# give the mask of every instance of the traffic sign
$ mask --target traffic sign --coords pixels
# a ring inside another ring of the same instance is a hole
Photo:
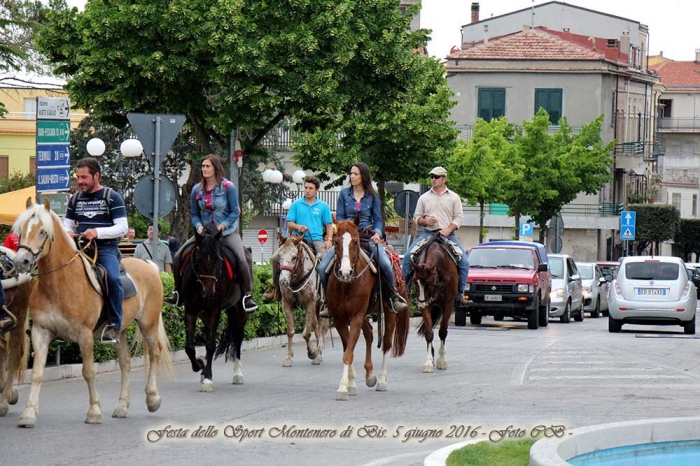
[[[520,231],[519,236],[522,237],[531,237],[533,236],[534,228],[534,223],[532,222],[521,222],[520,225]]]
[[[36,173],[36,190],[38,194],[45,191],[65,191],[70,189],[70,171],[68,167],[59,168],[37,168]]]
[[[397,193],[394,199],[394,211],[401,217],[412,217],[415,212],[419,196],[417,192],[410,190],[404,190],[398,193]]]
[[[70,121],[44,120],[37,120],[37,125],[36,136],[37,144],[45,144],[70,143]]]
[[[156,142],[159,143],[160,156],[167,154],[182,128],[186,119],[185,115],[177,114],[152,114],[130,113],[126,116],[137,135],[152,166],[155,164],[154,157],[156,149]],[[157,132],[155,128],[158,120],[160,120],[159,131],[159,141],[155,140]]]
[[[66,120],[70,120],[70,100],[66,98],[37,97],[37,119]]]
[[[626,241],[631,241],[635,240],[636,232],[636,227],[634,226],[625,226],[621,228],[620,233],[620,239]]]
[[[630,226],[632,227],[636,226],[636,211],[622,211],[620,215],[621,228]]]
[[[145,175],[139,179],[134,190],[134,203],[139,213],[152,220],[154,216],[154,208],[155,202],[153,194],[155,190],[155,181],[152,175]],[[158,218],[162,217],[170,213],[174,208],[177,198],[177,192],[171,181],[165,177],[161,177],[159,181]]]
[[[55,144],[53,145],[41,145],[37,146],[36,159],[36,164],[37,168],[60,167],[68,167],[70,164],[69,144]]]
[[[262,244],[266,243],[268,238],[268,234],[266,230],[265,229],[261,229],[258,233],[258,241]]]

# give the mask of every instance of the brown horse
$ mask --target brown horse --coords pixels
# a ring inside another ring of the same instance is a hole
[[[356,222],[348,220],[337,222],[337,233],[334,237],[335,255],[335,264],[328,278],[327,291],[327,303],[343,345],[343,356],[344,370],[336,396],[336,400],[348,400],[348,395],[356,395],[356,382],[353,364],[354,352],[361,330],[366,341],[365,380],[368,387],[376,386],[376,391],[386,391],[388,352],[392,349],[392,357],[403,356],[407,339],[410,320],[410,311],[408,307],[402,312],[398,314],[389,311],[391,305],[388,296],[384,296],[385,302],[380,307],[379,302],[373,304],[379,321],[384,321],[384,332],[382,337],[383,355],[382,364],[378,382],[373,370],[371,351],[373,336],[373,329],[366,315],[373,303],[372,298],[379,279],[372,271],[367,257],[361,252],[360,237]]]
[[[0,337],[0,417],[6,416],[10,405],[16,404],[18,400],[18,394],[13,385],[13,379],[19,383],[23,382],[28,356],[28,341],[26,334],[29,299],[34,283],[29,274],[22,274],[17,276],[7,278],[3,280],[7,305],[8,309],[17,317],[17,325],[10,331]],[[10,259],[14,259],[15,251],[0,247]]]
[[[39,408],[39,395],[49,344],[55,336],[78,343],[83,359],[83,375],[88,385],[90,405],[85,422],[91,424],[102,423],[101,401],[95,386],[94,351],[94,339],[101,329],[96,327],[102,310],[104,298],[93,286],[74,242],[64,229],[58,216],[51,210],[47,198],[43,205],[33,205],[28,198],[27,208],[16,220],[12,230],[20,236],[20,246],[15,258],[15,266],[20,273],[26,273],[36,267],[38,277],[29,300],[29,312],[32,319],[31,336],[34,354],[31,389],[26,407],[19,420],[20,427],[34,427]],[[173,376],[170,350],[161,315],[163,289],[157,267],[139,259],[126,258],[121,262],[135,285],[136,295],[124,299],[121,337],[116,347],[121,373],[121,389],[118,402],[111,417],[126,418],[130,402],[130,355],[124,331],[135,319],[145,344],[144,353],[147,371],[146,402],[149,412],[154,412],[160,407],[161,401],[156,381],[159,366],[163,366],[167,374]]]
[[[303,336],[306,342],[308,358],[312,360],[312,364],[317,365],[321,364],[324,338],[329,326],[329,319],[322,319],[318,317],[320,300],[318,291],[319,277],[316,268],[316,254],[303,240],[303,236],[294,235],[289,238],[281,237],[281,245],[276,254],[279,260],[280,271],[278,281],[282,299],[282,303],[287,322],[287,335],[288,339],[287,352],[283,367],[291,367],[293,355],[294,319],[294,305],[302,306],[305,310],[305,326]],[[311,346],[311,331],[315,333],[316,347]]]
[[[447,362],[445,356],[445,342],[448,332],[448,324],[454,308],[454,299],[458,291],[459,275],[457,266],[447,250],[447,240],[441,235],[437,234],[434,241],[429,244],[421,253],[417,261],[412,264],[414,272],[414,282],[418,296],[418,306],[421,311],[423,319],[417,333],[425,337],[427,344],[427,359],[423,367],[423,372],[429,373],[433,372],[435,367],[440,370],[447,370]],[[439,336],[441,341],[437,362],[434,357],[433,340],[434,336],[433,329],[440,322]]]

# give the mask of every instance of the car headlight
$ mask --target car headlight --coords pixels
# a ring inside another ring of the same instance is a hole
[[[528,293],[526,292],[533,293],[534,291],[534,289],[532,285],[524,284],[518,284],[517,287],[517,292],[524,293]]]
[[[562,288],[557,288],[559,289],[552,290],[551,295],[552,298],[563,298],[565,295],[565,290]]]

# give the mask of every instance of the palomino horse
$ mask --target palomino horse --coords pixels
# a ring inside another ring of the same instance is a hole
[[[445,342],[448,332],[448,324],[454,308],[454,300],[459,288],[459,275],[456,263],[451,257],[446,248],[450,247],[445,238],[441,235],[437,234],[424,250],[420,252],[418,260],[412,264],[414,272],[414,283],[417,287],[418,299],[418,306],[421,311],[423,319],[417,333],[425,337],[427,344],[427,359],[423,367],[423,372],[433,372],[435,366],[440,370],[447,370],[447,362],[445,356]],[[434,336],[433,329],[440,322],[439,336],[441,341],[437,362],[434,357],[433,340]]]
[[[78,343],[83,359],[82,373],[88,385],[90,404],[85,423],[98,424],[102,422],[101,402],[95,386],[94,339],[102,328],[95,328],[99,321],[104,299],[92,284],[85,266],[73,241],[64,229],[58,216],[50,210],[48,199],[42,205],[33,205],[28,198],[27,208],[16,220],[12,230],[20,236],[20,246],[15,258],[15,266],[19,272],[26,273],[36,266],[38,278],[29,300],[29,312],[32,319],[31,337],[34,353],[31,389],[26,407],[19,420],[20,427],[34,427],[39,408],[39,395],[49,344],[55,336]],[[169,344],[161,315],[163,289],[157,267],[139,259],[126,258],[121,262],[136,288],[135,296],[123,299],[122,329],[127,328],[135,319],[145,344],[144,353],[147,370],[146,403],[150,412],[158,411],[161,402],[156,379],[160,365],[170,377],[173,373]],[[130,402],[130,355],[123,329],[116,348],[121,372],[121,389],[118,402],[111,417],[126,418]]]
[[[185,312],[186,342],[185,350],[190,360],[194,372],[201,372],[200,383],[200,391],[213,392],[212,371],[213,358],[222,354],[233,359],[233,384],[243,384],[242,366],[240,361],[242,344],[247,317],[241,302],[242,295],[238,280],[234,277],[235,257],[232,251],[221,240],[222,235],[213,224],[206,224],[202,233],[195,233],[195,244],[191,252],[184,252],[174,273],[181,273]],[[206,363],[196,356],[194,339],[197,316],[202,318],[206,340]],[[216,334],[223,309],[227,315],[227,328],[217,348],[216,341]]]
[[[349,220],[337,222],[337,233],[334,237],[335,255],[335,263],[328,279],[326,300],[343,345],[343,356],[344,370],[336,396],[336,400],[348,400],[348,395],[356,395],[356,383],[353,362],[355,348],[361,330],[366,341],[365,380],[368,387],[376,386],[376,391],[386,391],[388,352],[392,349],[392,357],[403,356],[408,335],[410,316],[410,307],[398,314],[389,311],[390,305],[389,296],[384,296],[385,300],[382,307],[379,302],[373,303],[373,297],[379,279],[370,269],[370,263],[361,250],[360,237],[356,223]],[[378,321],[384,320],[384,331],[382,339],[383,359],[378,383],[373,371],[371,352],[373,337],[373,329],[366,315],[374,303],[377,312]]]
[[[13,379],[19,383],[23,382],[28,356],[28,341],[26,334],[29,299],[34,283],[29,274],[24,274],[17,276],[13,276],[2,280],[8,309],[17,317],[17,325],[10,331],[0,337],[0,416],[6,416],[10,404],[16,404],[18,400],[18,394],[13,385]],[[10,260],[14,259],[15,251],[0,247]]]
[[[305,326],[303,336],[306,342],[308,358],[312,360],[314,365],[322,364],[322,347],[324,338],[329,326],[329,319],[322,319],[318,317],[320,301],[318,291],[319,278],[316,269],[316,254],[303,240],[303,236],[294,235],[286,239],[281,238],[282,244],[277,252],[280,269],[278,281],[281,294],[283,307],[287,322],[287,335],[288,339],[287,352],[283,367],[291,367],[293,355],[294,317],[294,305],[302,306],[306,313]],[[315,335],[316,343],[315,350],[311,345],[311,335],[312,329]]]

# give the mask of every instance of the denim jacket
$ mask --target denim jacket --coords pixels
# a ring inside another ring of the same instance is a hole
[[[196,230],[205,223],[214,223],[216,226],[223,225],[227,228],[223,231],[223,236],[227,236],[234,232],[238,228],[239,212],[239,203],[237,191],[234,185],[228,180],[224,178],[221,184],[214,187],[212,194],[212,211],[205,209],[205,191],[199,182],[192,188],[191,197],[191,222]]]
[[[360,215],[359,229],[363,229],[369,227],[376,233],[383,237],[383,222],[379,197],[378,195],[372,195],[366,192],[360,202],[360,206],[359,217]],[[354,220],[357,213],[356,208],[356,202],[353,193],[353,187],[341,189],[337,204],[336,215],[337,220]]]

